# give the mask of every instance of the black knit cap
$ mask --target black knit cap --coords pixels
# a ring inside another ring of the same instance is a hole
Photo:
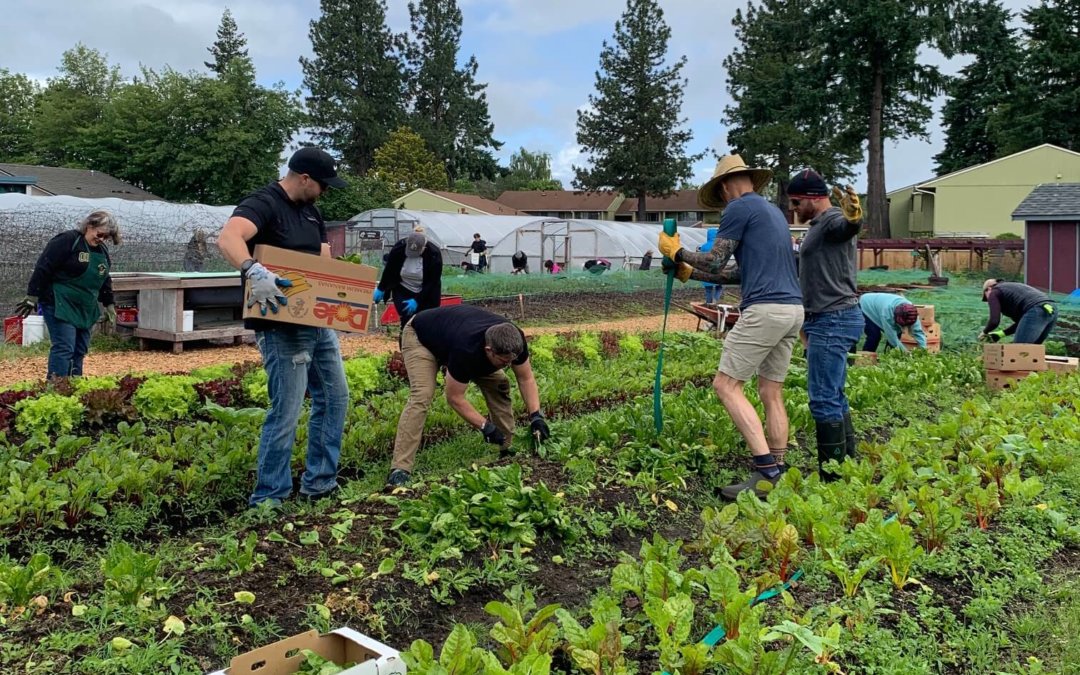
[[[802,198],[819,198],[828,196],[828,189],[826,184],[822,177],[816,172],[811,169],[805,169],[793,176],[788,185],[787,191],[789,197]]]

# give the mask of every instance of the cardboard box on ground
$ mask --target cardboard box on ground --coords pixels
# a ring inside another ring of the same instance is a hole
[[[377,284],[378,271],[372,267],[264,245],[256,245],[253,257],[272,272],[291,281],[294,285],[282,289],[288,303],[280,307],[277,313],[269,311],[263,316],[258,305],[246,307],[247,287],[245,293],[244,318],[266,319],[285,323],[328,328],[349,332],[366,332],[373,307],[372,296]]]
[[[338,675],[406,675],[407,667],[397,651],[352,629],[342,627],[320,636],[316,629],[293,636],[234,657],[227,669],[214,671],[208,675],[294,675],[305,660],[302,650],[310,650],[338,665],[353,663],[357,664],[343,671]]]
[[[987,370],[1012,371],[1042,371],[1047,369],[1044,346],[1032,344],[1011,344],[988,344],[984,346],[984,365]]]
[[[1060,356],[1046,356],[1045,360],[1048,370],[1060,372],[1074,372],[1080,369],[1080,358]]]

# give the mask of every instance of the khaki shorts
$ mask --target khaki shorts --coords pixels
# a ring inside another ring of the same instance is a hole
[[[757,304],[745,309],[731,331],[727,334],[719,367],[720,372],[742,382],[748,381],[756,374],[771,381],[783,383],[790,364],[793,346],[803,323],[804,309],[801,305]]]

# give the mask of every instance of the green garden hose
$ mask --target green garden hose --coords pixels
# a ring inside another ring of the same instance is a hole
[[[667,270],[664,294],[664,315],[654,383],[653,400],[653,408],[654,426],[658,436],[662,433],[663,427],[662,392],[662,378],[667,320],[670,308],[676,264],[665,256],[663,261]],[[674,236],[677,232],[677,225],[675,219],[669,218],[664,220],[663,231],[670,236]]]

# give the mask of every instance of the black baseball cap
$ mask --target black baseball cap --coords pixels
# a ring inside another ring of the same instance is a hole
[[[288,163],[288,168],[296,173],[309,175],[313,179],[332,188],[343,188],[348,187],[348,183],[337,175],[334,160],[327,152],[315,147],[305,147],[298,150],[293,154]]]
[[[805,198],[816,198],[827,197],[829,193],[826,183],[818,173],[810,169],[804,169],[790,179],[787,189],[788,197]]]

